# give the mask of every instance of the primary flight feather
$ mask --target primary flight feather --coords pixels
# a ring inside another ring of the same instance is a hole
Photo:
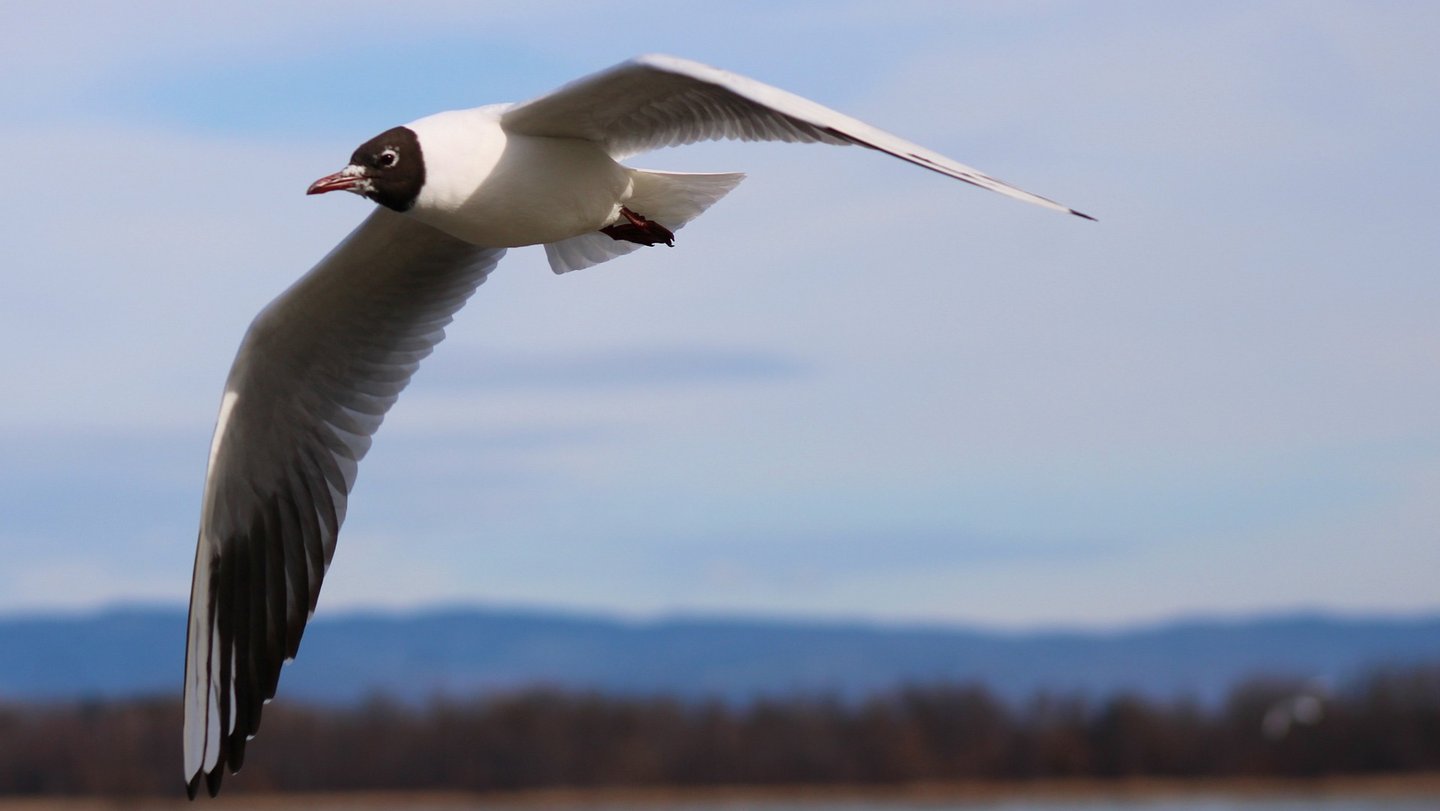
[[[1047,208],[1088,217],[806,99],[742,76],[676,57],[649,55],[621,64],[531,101],[440,113],[382,133],[356,149],[346,167],[311,184],[310,195],[344,189],[380,204],[346,239],[258,315],[244,337],[227,380],[207,466],[191,596],[184,687],[184,766],[187,789],[193,799],[202,781],[215,796],[226,768],[240,770],[247,743],[258,731],[262,706],[274,695],[283,663],[295,656],[332,556],[357,468],[382,420],[419,365],[444,336],[444,328],[510,247],[541,244],[557,274],[597,264],[647,245],[672,244],[675,232],[736,186],[741,174],[676,174],[629,169],[616,161],[638,152],[705,140],[730,139],[859,144],[953,178]]]

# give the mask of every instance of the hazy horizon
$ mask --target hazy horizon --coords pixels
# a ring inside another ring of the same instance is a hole
[[[380,603],[368,605],[358,603],[318,609],[311,622],[365,618],[400,619],[467,613],[545,617],[642,625],[692,621],[818,626],[852,626],[897,629],[971,630],[983,633],[1033,635],[1068,633],[1104,635],[1134,633],[1191,625],[1236,625],[1313,620],[1344,622],[1425,622],[1440,618],[1440,608],[1405,611],[1358,611],[1300,606],[1248,612],[1195,612],[1104,623],[1051,621],[1028,624],[988,623],[982,620],[890,618],[851,614],[819,614],[680,609],[652,612],[594,609],[557,604],[491,602],[476,600],[395,605]],[[0,608],[0,621],[38,619],[75,619],[127,613],[188,612],[187,601],[119,600],[97,605]]]

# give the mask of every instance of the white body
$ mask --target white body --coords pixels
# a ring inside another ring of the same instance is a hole
[[[555,242],[596,231],[618,221],[620,207],[630,200],[634,187],[631,171],[614,160],[599,143],[586,139],[509,134],[500,125],[500,115],[512,105],[495,105],[436,114],[405,125],[417,133],[424,150],[428,178],[409,216],[467,242],[486,247],[514,247]]]

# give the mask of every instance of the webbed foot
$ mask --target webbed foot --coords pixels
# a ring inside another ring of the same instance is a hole
[[[651,246],[662,243],[672,247],[674,243],[674,233],[668,229],[622,206],[619,213],[628,222],[612,224],[598,230],[618,241],[626,241]]]

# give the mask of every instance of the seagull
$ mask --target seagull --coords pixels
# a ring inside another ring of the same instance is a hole
[[[237,773],[285,664],[295,657],[335,547],[358,466],[381,422],[422,361],[444,337],[444,328],[511,246],[543,245],[552,271],[560,274],[601,263],[646,246],[673,245],[676,232],[737,186],[742,173],[686,174],[637,170],[617,162],[636,153],[706,140],[729,139],[861,145],[952,178],[1050,209],[1094,219],[806,99],[734,73],[672,56],[649,54],[598,72],[531,101],[439,113],[381,133],[355,149],[346,167],[311,184],[308,195],[346,190],[378,205],[341,243],[259,313],[244,336],[225,384],[205,475],[189,615],[184,683],[184,773],[191,800],[202,782],[215,797],[226,769]]]

